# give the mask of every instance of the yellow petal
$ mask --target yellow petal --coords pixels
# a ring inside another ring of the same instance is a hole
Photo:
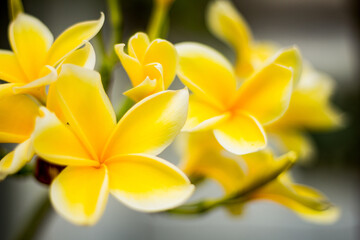
[[[161,64],[157,63],[150,63],[148,64],[143,66],[144,78],[145,80],[123,94],[127,96],[136,102],[137,102],[150,95],[164,90],[163,69]]]
[[[116,117],[112,106],[102,86],[100,75],[97,72],[70,64],[62,65],[62,70],[57,81],[50,87],[48,98],[48,107],[51,111],[55,112],[63,123],[68,123],[71,128],[81,140],[94,159],[99,158],[105,143],[115,126],[116,122]]]
[[[85,43],[83,47],[78,49],[74,51],[65,58],[61,63],[62,64],[72,64],[90,69],[94,69],[95,65],[96,58],[94,49],[92,45],[87,41],[85,41]],[[61,69],[61,65],[57,70],[59,74],[61,70]]]
[[[207,11],[207,23],[209,28],[213,34],[231,46],[236,52],[236,68],[237,74],[241,77],[243,77],[250,73],[253,69],[250,63],[251,47],[251,43],[252,39],[250,30],[246,22],[230,1],[215,1],[210,3]]]
[[[164,91],[150,96],[144,99],[131,108],[123,117],[119,122],[103,154],[104,159],[120,154],[137,153],[145,153],[157,155],[166,148],[180,131],[184,124],[186,119],[188,104],[188,92],[186,88],[182,90],[174,91]]]
[[[295,89],[292,95],[289,107],[288,109],[282,117],[271,125],[271,127],[304,128],[316,130],[326,130],[342,126],[344,121],[342,114],[330,103],[329,97],[331,93],[332,86],[331,79],[320,74],[313,73],[311,76],[308,75],[301,79],[297,89]]]
[[[208,103],[197,98],[192,94],[189,99],[189,108],[188,117],[184,127],[182,130],[191,132],[193,131],[206,130],[210,129],[220,122],[225,120],[229,115],[223,113]]]
[[[13,174],[20,170],[26,163],[30,161],[34,154],[34,149],[33,151],[32,143],[30,139],[28,139],[16,146],[15,150],[9,153],[3,158],[0,161],[0,175],[6,175]]]
[[[46,94],[45,89],[46,85],[48,85],[56,81],[58,76],[56,70],[53,68],[49,66],[46,67],[49,69],[50,73],[45,76],[41,78],[39,78],[27,84],[19,86],[16,86],[13,88],[15,93],[19,94],[21,93],[25,93],[33,95],[41,101],[44,102],[46,101]]]
[[[15,87],[21,86],[25,84],[19,83],[2,83],[4,84],[0,84],[0,99],[14,95],[15,95],[14,88]]]
[[[163,69],[164,89],[168,88],[172,82],[175,76],[177,68],[178,62],[178,56],[175,47],[169,42],[165,40],[159,39],[155,39],[157,40],[152,41],[148,47],[144,56],[143,64],[156,63],[160,63]]]
[[[137,33],[129,39],[128,44],[128,52],[131,57],[138,59],[140,63],[142,63],[146,51],[150,43],[149,40],[148,36],[144,33],[141,32]]]
[[[46,55],[53,41],[53,37],[51,33],[48,29],[42,22],[35,18],[29,15],[22,13],[21,12],[11,24],[10,23],[9,32],[10,44],[19,62],[27,77],[30,81],[37,79],[42,68],[45,65]]]
[[[287,207],[292,210],[300,216],[306,220],[317,223],[327,224],[335,222],[339,216],[339,210],[335,207],[328,201],[324,195],[312,188],[306,186],[294,184],[290,182],[284,180],[284,176],[280,176],[279,179],[269,184],[254,194],[251,198],[260,199],[268,199],[278,203]]]
[[[18,62],[16,56],[13,52],[5,50],[0,50],[0,79],[8,82],[15,83],[23,83],[27,82],[27,78]]]
[[[68,167],[61,172],[55,179],[51,185],[50,190],[50,198],[56,211],[67,220],[75,224],[84,225],[94,225],[100,218],[103,213],[106,206],[108,195],[108,174],[105,166],[95,168],[93,167]]]
[[[198,132],[194,133],[182,134],[179,139],[180,143],[182,146],[179,150],[182,156],[181,163],[181,169],[189,176],[203,176],[214,180],[220,184],[228,194],[232,193],[238,190],[242,183],[244,178],[244,167],[245,169],[244,160],[239,156],[234,155],[224,151],[211,132]]]
[[[291,69],[293,73],[293,83],[295,87],[301,77],[302,67],[302,62],[300,52],[296,46],[292,47],[279,50],[274,56],[270,58],[270,62],[272,62],[286,67]]]
[[[135,58],[130,56],[124,52],[124,44],[118,44],[116,45],[115,46],[115,51],[117,54],[120,60],[122,65],[127,73],[131,81],[133,86],[136,86],[140,84],[144,79],[142,66],[139,61],[139,60]]]
[[[236,109],[240,109],[247,112],[256,118],[261,124],[269,124],[282,116],[287,109],[290,101],[292,90],[292,72],[290,69],[277,64],[269,64],[250,77],[250,79],[246,80],[240,88],[238,93],[238,97],[234,106]]]
[[[195,94],[204,99],[221,108],[232,102],[235,96],[236,88],[236,81],[231,64],[218,52],[211,48],[201,44],[195,43],[182,43],[176,45],[176,49],[179,55],[180,60],[179,64],[178,75],[182,82]]]
[[[43,116],[38,118],[37,118],[34,132],[32,136],[33,140],[33,144],[35,151],[39,156],[48,161],[60,165],[83,166],[97,166],[98,162],[93,160],[81,143],[68,126],[66,126],[52,113],[42,106],[41,111]]]
[[[261,149],[265,148],[267,143],[266,136],[262,127],[258,121],[253,117],[249,115],[243,114],[237,114],[224,121],[220,124],[215,127],[214,132],[216,138],[221,145],[227,150],[232,153],[240,155],[249,153],[257,151]]]
[[[34,128],[35,123],[35,119],[38,115],[38,111],[39,103],[31,97],[24,95],[14,95],[6,97],[0,98],[0,142],[19,143],[24,141],[29,138]]]
[[[67,29],[56,39],[54,43],[51,47],[48,54],[46,64],[53,66],[56,66],[63,58],[83,44],[83,40],[89,40],[97,34],[101,28],[104,22],[104,15],[105,14],[101,13],[101,17],[97,20],[80,22],[72,26]]]
[[[150,93],[154,92],[154,90],[157,84],[155,79],[153,80],[149,79],[151,78],[146,78],[143,82],[127,91],[123,93],[123,94],[131,99],[135,102],[137,102],[150,95]]]
[[[194,189],[187,177],[177,167],[162,159],[156,157],[144,155],[124,155],[113,159],[112,161],[106,163],[109,171],[109,183],[111,193],[120,201],[129,207],[138,211],[151,212],[166,210],[180,205],[190,197]]]

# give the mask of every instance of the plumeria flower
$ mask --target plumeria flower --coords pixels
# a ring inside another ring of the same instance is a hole
[[[162,211],[177,206],[185,201],[192,193],[194,189],[185,174],[172,164],[155,156],[166,148],[180,131],[186,119],[188,100],[188,93],[187,89],[176,91],[164,91],[146,98],[134,105],[117,124],[113,108],[102,86],[100,76],[97,72],[76,66],[67,64],[62,67],[58,80],[50,86],[47,105],[47,109],[42,107],[41,116],[37,119],[33,137],[34,151],[41,157],[51,163],[67,167],[54,179],[50,187],[50,196],[55,209],[64,217],[75,224],[90,225],[95,224],[103,213],[107,200],[109,192],[118,200],[132,209],[148,212]]]
[[[224,194],[230,196],[239,193],[245,193],[239,200],[233,199],[226,207],[231,214],[236,215],[243,213],[243,209],[246,204],[258,200],[268,200],[284,206],[288,208],[305,220],[317,223],[331,223],[337,220],[339,216],[339,210],[329,202],[329,200],[320,192],[312,188],[294,183],[287,171],[295,160],[295,154],[290,152],[280,157],[274,157],[270,150],[264,150],[254,153],[239,156],[226,151],[216,140],[210,132],[183,134],[179,139],[178,149],[182,156],[181,167],[185,173],[189,176],[203,177],[214,180],[222,186]]]
[[[178,56],[175,47],[168,41],[160,39],[156,39],[151,42],[146,34],[139,32],[130,38],[128,44],[128,55],[124,51],[125,44],[119,44],[115,45],[115,50],[134,87],[123,94],[127,96],[136,102],[150,95],[164,90],[168,88],[174,79],[178,62]]]
[[[0,178],[3,179],[8,175],[13,174],[20,170],[25,164],[31,160],[34,154],[32,145],[30,139],[31,134],[34,128],[35,119],[38,115],[38,109],[46,100],[45,86],[53,82],[57,79],[57,72],[60,72],[62,64],[67,63],[71,63],[91,69],[93,69],[95,64],[95,53],[91,44],[86,41],[99,31],[103,23],[104,19],[103,14],[99,20],[80,23],[71,27],[61,34],[54,43],[50,32],[45,25],[35,18],[26,14],[20,13],[10,25],[9,32],[10,42],[14,52],[4,50],[0,50],[0,79],[9,83],[0,84],[0,107],[1,111],[0,126],[0,143],[18,143],[14,150],[9,153],[0,160]],[[78,49],[81,44],[84,47]],[[53,68],[56,67],[57,71]]]
[[[274,145],[283,152],[293,150],[297,152],[301,159],[309,159],[314,151],[310,140],[304,132],[304,129],[315,130],[327,130],[339,127],[343,125],[343,118],[337,109],[332,106],[329,100],[333,90],[334,80],[328,76],[313,69],[309,63],[305,63],[303,69],[297,73],[301,77],[298,84],[295,86],[288,110],[281,119],[268,126],[266,130],[273,141]],[[254,40],[247,23],[230,1],[215,1],[209,5],[207,13],[207,22],[210,30],[220,39],[230,45],[234,50],[236,54],[236,60],[234,67],[236,70],[236,75],[242,80],[259,69],[269,57],[275,54],[280,48],[275,43],[269,42],[259,42]]]
[[[226,58],[212,48],[196,43],[181,43],[176,45],[180,60],[179,64],[178,75],[181,80],[194,93],[190,98],[188,119],[183,131],[198,131],[211,129],[219,143],[230,152],[241,155],[257,151],[266,147],[267,140],[263,126],[267,125],[281,117],[286,110],[290,100],[294,78],[300,67],[300,56],[295,48],[285,49],[273,57],[260,69],[250,77],[238,88],[233,68]]]
[[[17,93],[30,93],[44,103],[46,99],[45,86],[56,80],[56,76],[50,67],[59,67],[63,62],[72,63],[82,62],[84,58],[79,59],[79,55],[87,54],[88,65],[94,60],[92,46],[88,44],[83,51],[74,55],[69,59],[70,55],[78,48],[84,44],[84,41],[91,39],[102,27],[104,20],[104,16],[102,13],[99,20],[82,22],[72,26],[67,29],[54,41],[53,36],[47,27],[39,20],[34,17],[24,13],[19,13],[9,26],[9,38],[11,47],[13,52],[6,50],[0,50],[0,79],[5,81],[13,85],[13,90]]]

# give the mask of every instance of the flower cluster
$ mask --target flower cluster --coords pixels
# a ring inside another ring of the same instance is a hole
[[[17,143],[17,147],[0,160],[0,179],[16,173],[34,158],[62,168],[60,174],[54,174],[49,190],[51,202],[59,214],[75,224],[91,225],[96,223],[104,211],[109,193],[128,207],[140,211],[197,214],[223,205],[232,214],[239,215],[246,203],[263,198],[284,205],[307,220],[318,222],[332,222],[337,219],[338,209],[331,204],[324,195],[308,187],[293,183],[289,170],[296,161],[310,159],[313,149],[310,141],[306,136],[305,129],[316,130],[335,128],[343,124],[340,115],[328,101],[334,85],[331,78],[314,70],[309,63],[303,60],[297,47],[282,48],[270,43],[253,41],[248,25],[229,1],[214,1],[208,8],[207,20],[209,28],[217,37],[230,45],[236,53],[236,63],[232,63],[218,51],[201,43],[187,42],[174,44],[159,38],[161,24],[172,1],[155,1],[155,11],[148,34],[140,32],[132,36],[126,45],[115,41],[111,55],[103,57],[103,69],[112,69],[111,64],[120,61],[134,87],[123,93],[132,103],[121,112],[116,114],[104,88],[102,76],[94,70],[96,54],[89,40],[99,32],[104,22],[104,14],[97,20],[78,23],[68,28],[54,40],[50,31],[40,20],[22,12],[21,1],[13,0],[10,5],[14,17],[9,27],[9,39],[12,51],[0,50],[0,79],[6,82],[0,85],[0,143]],[[195,184],[204,179],[214,179],[224,188],[224,196],[219,199],[187,205],[182,205],[193,193]],[[177,137],[178,148],[181,159],[179,167],[157,156]],[[176,75],[187,88],[179,90],[168,90]]]

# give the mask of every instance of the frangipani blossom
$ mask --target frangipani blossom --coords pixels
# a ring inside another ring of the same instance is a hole
[[[299,77],[301,75],[299,82],[294,88],[289,107],[283,117],[266,128],[266,131],[276,140],[273,144],[284,152],[291,150],[297,151],[301,159],[309,159],[313,150],[311,142],[304,132],[305,129],[314,130],[327,130],[341,126],[343,124],[343,120],[338,110],[333,107],[329,100],[333,90],[334,80],[322,73],[320,73],[313,69],[310,64],[306,63],[303,68],[303,70],[298,72]],[[209,6],[207,13],[207,22],[210,30],[220,39],[230,45],[234,50],[236,54],[236,61],[234,65],[236,71],[236,75],[242,80],[257,71],[269,57],[273,55],[280,49],[276,44],[269,42],[259,42],[254,40],[247,23],[230,1],[214,1]]]
[[[146,34],[139,32],[130,38],[128,44],[128,55],[124,51],[125,44],[119,44],[115,45],[115,50],[134,87],[124,93],[124,94],[136,102],[150,95],[164,90],[168,88],[174,79],[178,62],[178,56],[175,47],[168,41],[161,39],[156,39],[151,42]]]
[[[183,134],[179,140],[179,150],[182,155],[181,167],[185,173],[189,176],[205,177],[214,180],[220,184],[226,195],[232,195],[240,192],[246,194],[241,197],[240,201],[230,201],[226,207],[231,213],[235,215],[241,214],[243,209],[246,204],[256,200],[269,200],[287,207],[305,220],[318,223],[331,223],[337,220],[339,216],[339,210],[330,203],[325,196],[316,190],[306,186],[293,183],[287,171],[293,163],[295,159],[295,155],[291,152],[280,157],[275,158],[269,150],[265,150],[240,156],[232,154],[224,149],[209,132]]]
[[[39,114],[39,108],[41,104],[37,99],[39,92],[43,99],[45,96],[45,86],[57,79],[57,72],[51,67],[49,67],[50,73],[45,77],[29,83],[24,88],[32,90],[18,93],[19,89],[23,89],[24,85],[23,83],[6,83],[0,85],[0,107],[1,111],[0,115],[0,143],[20,143],[13,150],[0,160],[0,179],[4,179],[8,175],[13,174],[20,170],[23,166],[31,160],[34,155],[32,144],[30,137],[35,125],[35,119]],[[62,63],[71,63],[91,69],[93,69],[95,65],[95,53],[93,48],[89,42],[85,42],[85,46],[72,52],[62,60],[62,61],[58,66],[57,71],[60,72]]]
[[[55,178],[50,187],[50,196],[55,209],[68,220],[76,224],[91,225],[97,222],[104,210],[109,192],[122,203],[136,210],[150,212],[160,211],[175,207],[184,202],[192,193],[194,189],[186,176],[175,166],[156,156],[166,148],[180,131],[186,119],[188,100],[188,93],[187,89],[176,91],[165,91],[153,95],[144,99],[132,107],[117,124],[113,108],[102,86],[100,76],[97,72],[67,64],[62,67],[58,80],[50,86],[47,105],[48,109],[42,108],[42,116],[37,119],[33,137],[33,141],[35,152],[44,159],[55,164],[66,166],[64,170]]]
[[[70,59],[65,59],[85,42],[84,41],[91,39],[102,27],[104,20],[104,16],[102,13],[99,20],[82,22],[74,25],[67,29],[54,41],[53,36],[47,27],[39,20],[34,17],[24,13],[19,13],[9,26],[9,38],[11,47],[13,52],[6,50],[0,50],[0,79],[10,83],[16,84],[12,89],[17,93],[29,93],[36,97],[42,102],[46,101],[45,85],[46,85],[56,80],[56,75],[50,70],[48,66],[57,67],[63,62],[72,63],[76,64],[79,57],[74,56]],[[80,59],[88,59],[90,63],[94,57],[88,43],[81,55],[86,54],[88,57]]]
[[[295,74],[301,65],[300,57],[296,48],[285,49],[271,59],[260,69],[250,77],[238,88],[232,66],[221,54],[207,46],[196,43],[181,43],[176,45],[180,59],[178,73],[179,79],[194,93],[190,98],[188,119],[184,128],[185,131],[196,131],[212,129],[217,140],[224,148],[233,153],[239,155],[257,151],[266,147],[267,140],[263,126],[272,123],[283,115],[289,104]]]

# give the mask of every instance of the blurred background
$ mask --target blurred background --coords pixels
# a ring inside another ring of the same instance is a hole
[[[319,70],[327,73],[336,79],[337,85],[332,101],[342,111],[346,113],[347,126],[339,130],[323,133],[310,133],[316,145],[317,151],[315,161],[309,166],[296,166],[293,171],[296,182],[309,185],[325,193],[333,203],[341,208],[342,216],[334,225],[317,225],[305,222],[289,210],[270,202],[256,202],[249,204],[241,218],[231,217],[221,208],[204,215],[196,217],[181,217],[162,214],[145,214],[132,211],[110,197],[105,214],[95,227],[78,227],[67,222],[52,211],[48,215],[40,233],[36,234],[36,239],[184,239],[292,239],[299,239],[355,240],[360,239],[360,190],[359,185],[360,155],[359,124],[360,120],[359,73],[359,0],[255,0],[251,1],[236,0],[232,1],[248,22],[256,40],[271,40],[283,46],[298,45],[303,55]],[[28,219],[29,214],[37,208],[38,201],[47,193],[47,186],[39,183],[33,177],[10,177],[0,183],[0,239],[13,239]],[[98,18],[101,11],[107,14],[106,1],[100,0],[23,0],[25,11],[37,17],[46,24],[55,36],[59,35],[64,29],[76,22]],[[170,12],[168,40],[174,43],[185,41],[195,41],[207,44],[219,50],[231,59],[235,59],[231,49],[211,35],[206,26],[204,14],[209,0],[175,0]],[[124,18],[124,42],[137,31],[145,31],[152,7],[152,0],[133,0],[121,2]],[[130,84],[122,68],[118,66],[115,75],[115,79],[111,98],[115,107],[121,100],[121,92],[129,88]],[[7,35],[8,21],[7,0],[0,0],[0,49],[10,49]],[[214,183],[209,182],[193,197],[197,198],[203,194],[216,196],[220,194],[220,188]],[[170,147],[162,155],[177,164],[178,158]],[[104,27],[105,36],[109,35],[108,20]],[[181,84],[175,83],[173,88],[179,88]]]

